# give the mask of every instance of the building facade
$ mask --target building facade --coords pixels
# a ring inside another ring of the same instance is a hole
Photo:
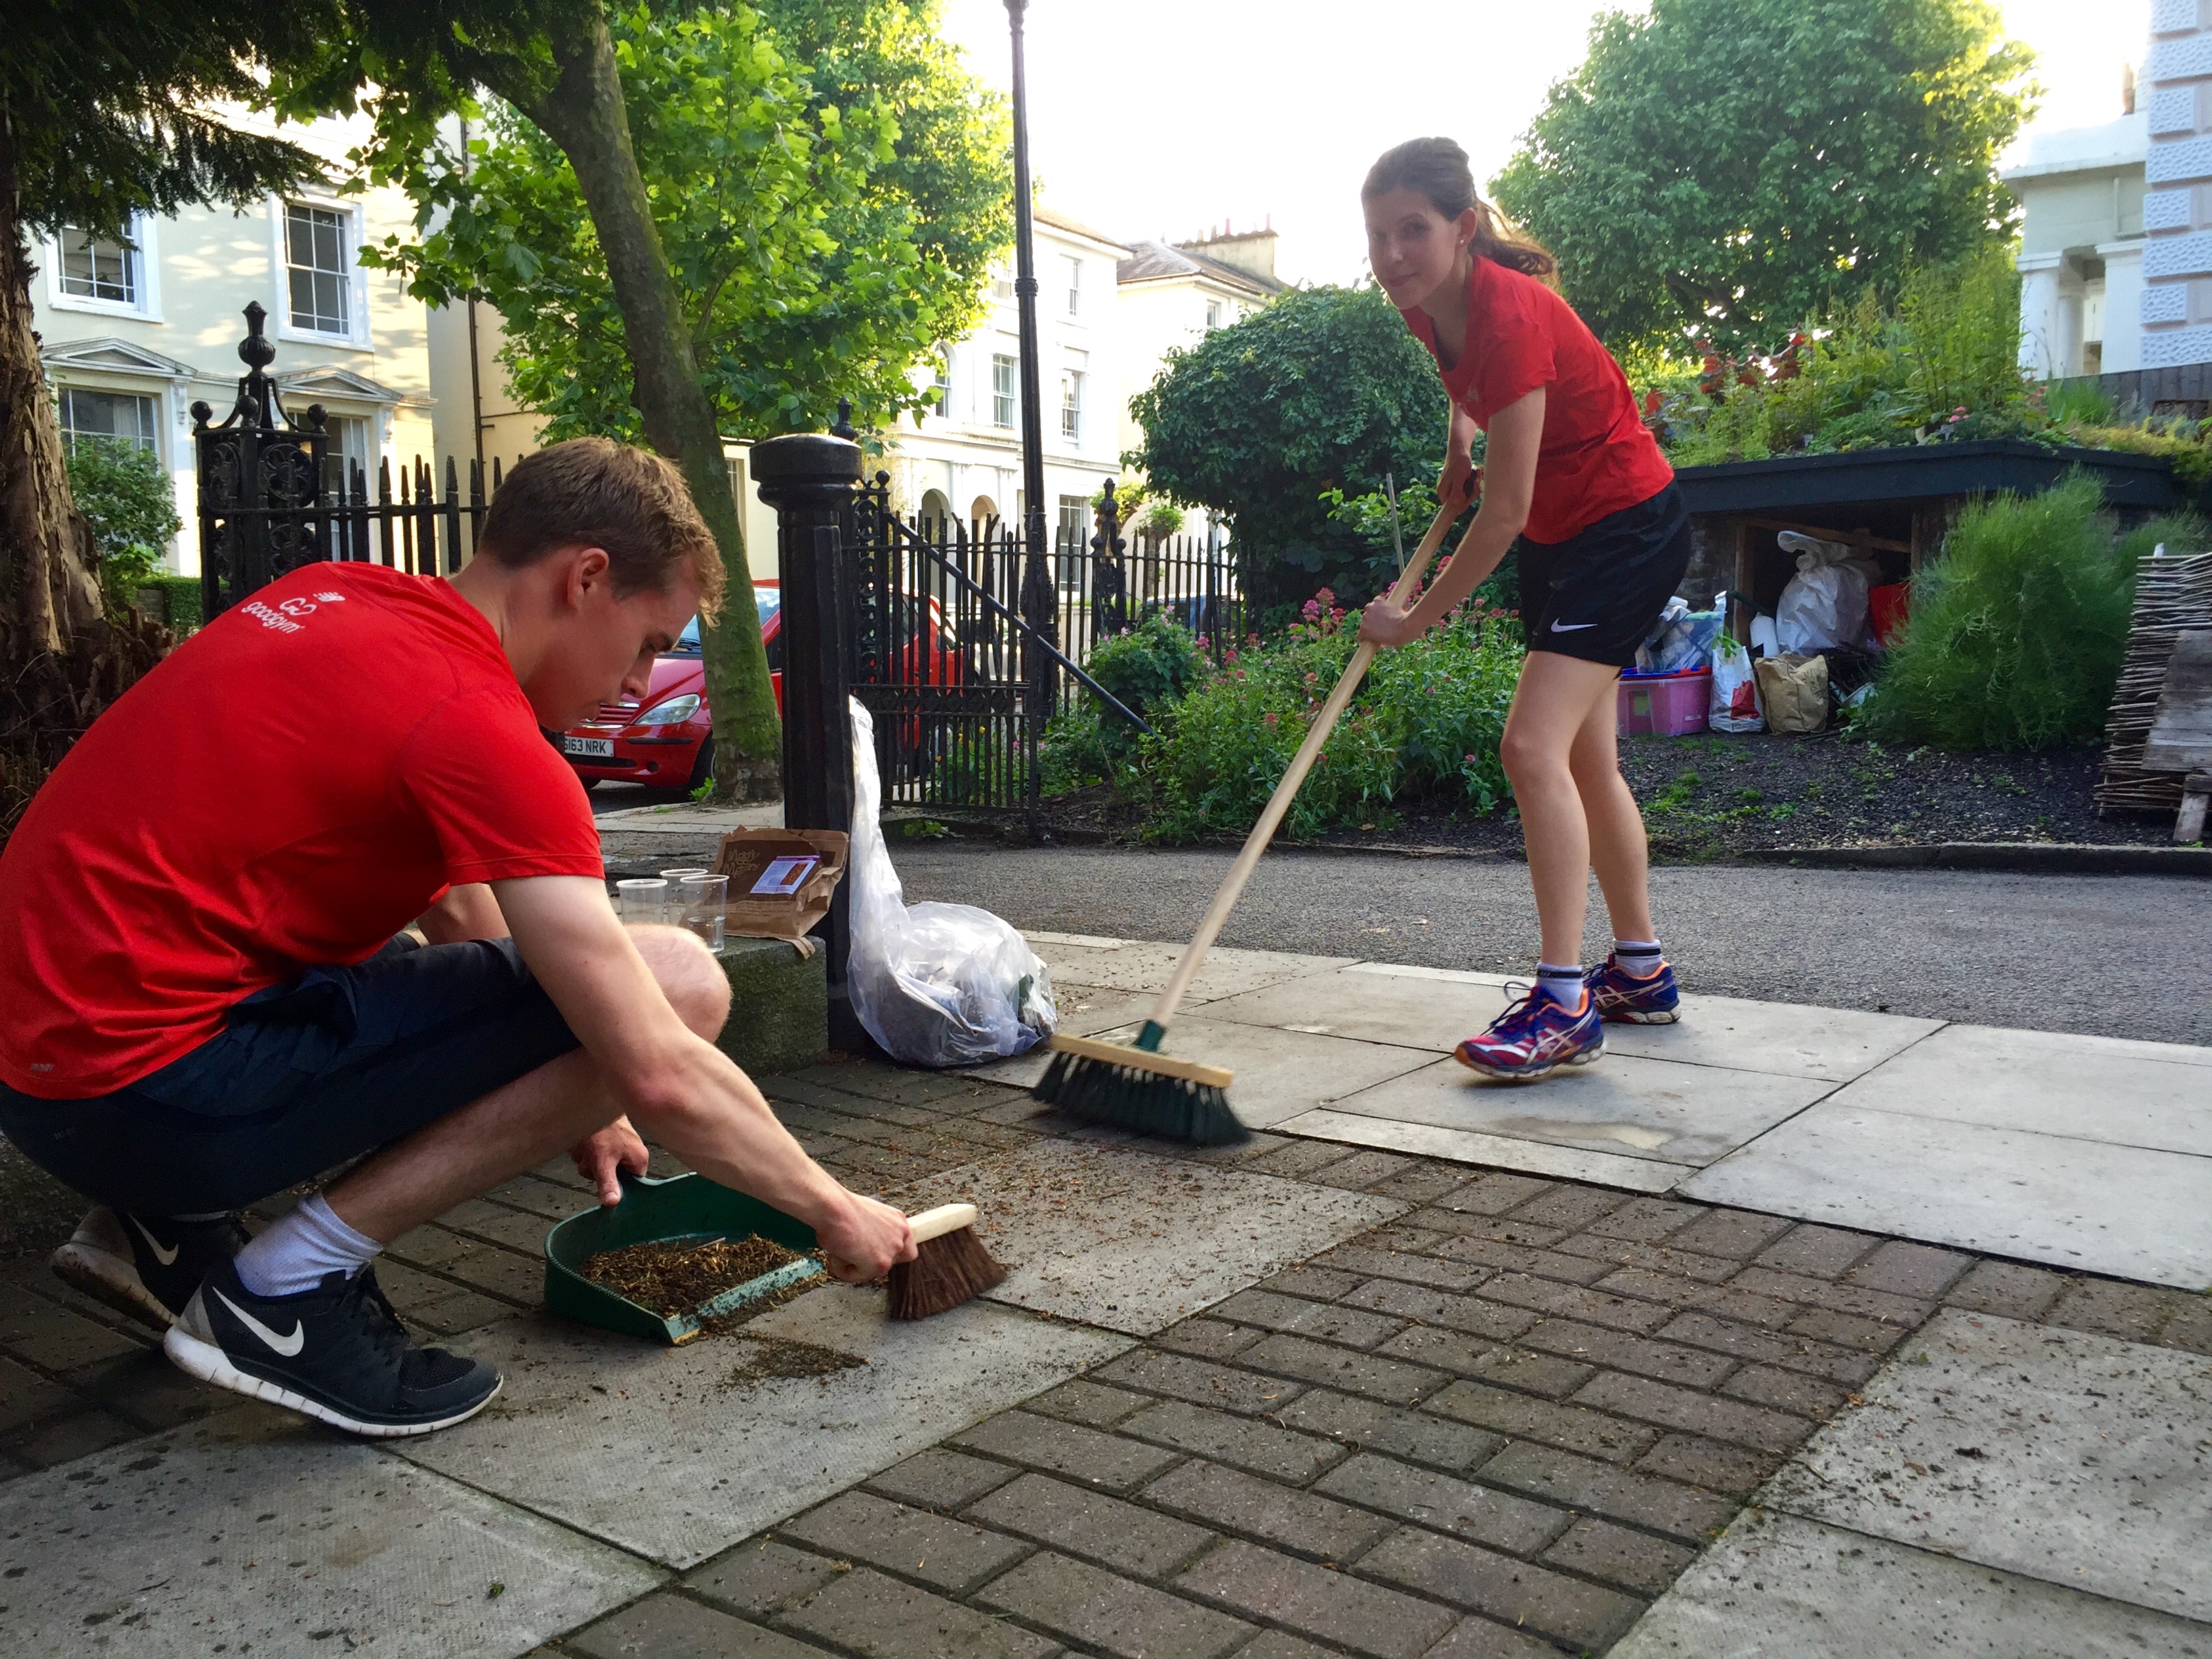
[[[2028,133],[2019,160],[1999,175],[2021,204],[2022,365],[2039,378],[2055,379],[2126,371],[2142,367],[2140,307],[2143,287],[2146,170],[2149,120],[2144,112],[2128,112],[2096,126]]]
[[[33,252],[34,326],[66,442],[104,438],[149,450],[172,479],[184,528],[170,547],[167,565],[184,575],[199,571],[191,405],[205,400],[222,416],[235,398],[244,307],[257,301],[268,311],[266,332],[277,349],[273,373],[293,413],[321,404],[332,436],[333,465],[360,466],[373,481],[380,459],[398,469],[434,455],[428,315],[396,276],[362,267],[359,251],[390,234],[413,235],[414,208],[404,193],[386,187],[345,195],[316,186],[272,198],[244,210],[191,208],[164,219],[140,216],[122,240],[96,239],[69,228]],[[325,158],[337,178],[344,155],[366,136],[360,122],[328,119],[281,134]],[[234,125],[276,131],[251,115],[233,113]]]
[[[2144,205],[2138,365],[2148,370],[2212,361],[2212,0],[2152,0],[2152,41],[2143,65],[2148,136]]]

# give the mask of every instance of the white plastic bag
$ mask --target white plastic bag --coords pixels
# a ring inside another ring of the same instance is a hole
[[[967,905],[933,902],[907,906],[879,827],[880,799],[872,717],[856,700],[850,702],[854,758],[854,794],[851,831],[849,993],[855,1013],[870,1035],[893,1057],[905,1063],[939,1067],[973,1064],[1024,1053],[1052,1034],[1058,1018],[1048,969],[1012,925],[987,911]]]
[[[1784,550],[1796,553],[1798,573],[1784,587],[1776,614],[1778,636],[1782,653],[1808,653],[1844,647],[1866,649],[1873,645],[1869,620],[1869,589],[1881,576],[1878,563],[1846,544],[1826,541],[1794,532],[1784,532],[1777,538]]]
[[[1724,631],[1715,639],[1712,658],[1709,725],[1712,730],[1735,733],[1758,732],[1764,726],[1752,660],[1745,647]]]

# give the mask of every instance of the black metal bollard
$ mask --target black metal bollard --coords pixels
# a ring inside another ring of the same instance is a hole
[[[782,712],[782,777],[787,827],[851,832],[854,750],[848,703],[850,686],[846,563],[842,527],[862,475],[860,446],[834,434],[803,434],[768,439],[752,447],[750,468],[762,500],[777,512],[783,656]],[[849,875],[836,890],[825,926],[831,1046],[852,1052],[866,1051],[845,987],[849,942]]]

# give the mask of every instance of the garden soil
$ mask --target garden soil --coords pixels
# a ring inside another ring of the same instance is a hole
[[[2037,754],[1958,752],[1894,747],[1827,732],[1802,737],[1717,734],[1621,740],[1622,769],[1644,811],[1655,863],[1727,862],[1773,849],[1946,843],[1964,842],[2169,845],[2172,822],[2151,817],[2099,818],[2094,799],[2102,751],[2086,748]],[[1325,834],[1316,844],[1354,848],[1444,849],[1522,855],[1521,823],[1510,810],[1479,817],[1448,799],[1404,799],[1367,825]],[[1141,833],[1142,812],[1098,787],[1047,801],[1048,823],[1058,839],[1135,842]]]

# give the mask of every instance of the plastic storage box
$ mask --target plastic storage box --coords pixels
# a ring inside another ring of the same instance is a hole
[[[1654,735],[1677,736],[1705,732],[1708,727],[1711,672],[1708,667],[1669,674],[1643,674],[1632,670],[1624,671],[1618,689],[1618,732],[1622,736]]]

